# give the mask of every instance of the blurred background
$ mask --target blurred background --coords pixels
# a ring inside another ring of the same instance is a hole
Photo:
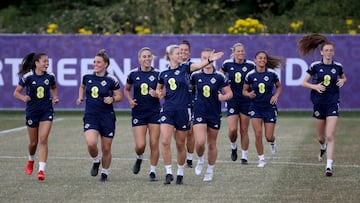
[[[262,33],[277,34],[302,33],[353,34],[360,32],[360,0],[319,0],[315,1],[311,0],[195,0],[97,0],[13,0],[0,2],[0,33],[45,34],[154,34],[195,34],[199,33],[216,34],[258,34]]]

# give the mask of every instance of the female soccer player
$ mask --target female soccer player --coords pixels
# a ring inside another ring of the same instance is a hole
[[[265,138],[270,144],[271,153],[274,155],[276,152],[276,145],[274,133],[275,125],[277,118],[277,108],[276,104],[282,89],[278,76],[274,70],[276,68],[280,66],[282,59],[270,56],[264,51],[258,51],[255,56],[255,60],[256,68],[248,73],[245,78],[245,82],[242,93],[251,99],[250,111],[251,121],[254,131],[256,148],[258,153],[259,161],[258,167],[264,167],[266,164],[265,160],[262,140],[263,128],[263,123],[265,130]]]
[[[298,50],[301,55],[305,56],[320,45],[320,53],[322,57],[321,61],[316,61],[311,64],[303,81],[302,86],[311,89],[311,100],[313,104],[313,116],[315,120],[317,134],[320,145],[320,152],[318,156],[319,161],[322,161],[322,158],[326,151],[327,159],[325,174],[327,176],[332,176],[333,172],[332,168],[334,149],[335,145],[334,136],[339,114],[339,108],[340,88],[343,86],[347,79],[343,70],[343,66],[338,62],[333,60],[334,52],[334,43],[328,41],[325,36],[317,34],[303,36],[298,42]],[[309,82],[311,78],[313,82]]]
[[[28,146],[29,156],[25,171],[27,175],[31,175],[33,171],[34,159],[38,144],[39,143],[39,161],[38,180],[45,180],[45,171],[48,154],[48,138],[52,125],[54,115],[54,111],[52,103],[56,104],[59,102],[55,76],[53,73],[47,73],[47,69],[49,65],[49,61],[48,56],[44,53],[31,53],[24,57],[19,75],[21,78],[14,92],[14,97],[26,103],[26,123],[30,142]],[[26,95],[21,94],[24,88],[26,88]]]
[[[238,122],[240,129],[241,159],[241,164],[248,164],[248,154],[249,140],[248,129],[250,121],[249,110],[250,103],[250,99],[242,95],[242,91],[245,77],[247,73],[255,68],[254,62],[249,60],[245,59],[245,49],[244,45],[240,43],[233,44],[231,58],[223,62],[221,70],[222,72],[227,74],[230,86],[233,93],[233,98],[227,102],[227,112],[228,130],[228,134],[231,144],[231,159],[236,162],[237,158],[237,143],[236,143],[238,135],[237,133],[238,129]]]
[[[85,111],[83,119],[84,123],[84,134],[88,149],[89,154],[93,160],[93,165],[91,171],[91,176],[97,176],[100,163],[100,159],[98,156],[98,149],[97,145],[99,135],[101,140],[101,144],[102,156],[101,160],[102,164],[101,176],[100,181],[107,181],[112,157],[111,152],[111,147],[113,138],[115,135],[115,127],[116,117],[113,105],[114,102],[120,102],[122,98],[119,82],[117,78],[107,72],[107,69],[110,64],[109,56],[105,52],[105,50],[100,50],[96,55],[93,62],[94,70],[92,74],[87,74],[83,76],[81,85],[79,89],[79,95],[76,103],[79,105],[84,101],[84,95],[86,102]]]
[[[158,84],[156,90],[160,98],[164,97],[164,101],[161,113],[160,125],[160,129],[162,136],[162,154],[166,171],[166,175],[164,184],[170,184],[173,179],[171,160],[171,151],[170,147],[172,134],[173,134],[175,128],[175,138],[177,150],[177,159],[178,167],[176,184],[183,184],[184,167],[186,156],[185,141],[190,125],[188,109],[188,97],[189,93],[188,80],[188,74],[201,68],[208,64],[207,60],[200,63],[194,63],[190,62],[186,63],[182,63],[182,59],[181,57],[179,45],[169,45],[166,49],[166,58],[169,62],[169,66],[168,69],[160,73]],[[214,61],[220,58],[224,52],[212,53],[208,61]]]
[[[132,110],[132,126],[135,143],[135,151],[137,155],[136,161],[133,167],[133,173],[138,174],[139,173],[146,145],[146,137],[147,131],[149,131],[150,149],[150,174],[149,172],[150,181],[157,181],[156,174],[156,168],[158,163],[159,157],[160,120],[160,104],[158,96],[156,93],[156,87],[158,80],[159,72],[152,67],[151,66],[153,56],[150,48],[144,47],[138,51],[138,59],[141,67],[135,69],[128,75],[126,85],[124,90],[124,94],[128,101]],[[133,87],[133,97],[131,94],[131,90]]]
[[[215,162],[217,158],[217,146],[216,142],[219,129],[220,129],[222,113],[221,110],[221,101],[226,101],[232,98],[233,94],[226,78],[222,73],[216,70],[212,63],[210,63],[202,69],[195,72],[191,75],[191,83],[194,87],[195,93],[193,127],[194,134],[196,142],[196,150],[198,157],[198,161],[195,170],[196,175],[200,175],[204,164],[204,154],[206,141],[208,148],[208,166],[203,181],[210,181],[213,179]],[[201,52],[201,61],[208,61],[209,58],[212,51],[211,49],[206,49]]]

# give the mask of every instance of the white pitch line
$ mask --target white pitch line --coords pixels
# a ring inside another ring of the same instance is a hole
[[[289,165],[310,166],[322,166],[325,164],[323,163],[315,163],[295,162],[290,162],[276,161],[269,159],[267,159],[267,163],[270,165]],[[48,160],[49,159],[62,160],[90,160],[90,158],[86,157],[65,157],[53,156],[49,156]],[[334,164],[334,166],[344,168],[360,168],[360,165],[352,164],[353,165],[345,164],[340,164],[338,165]],[[27,159],[27,157],[25,156],[18,157],[16,156],[0,156],[0,159]],[[112,160],[123,161],[133,161],[136,159],[134,158],[127,158],[113,157]],[[224,160],[217,160],[216,163],[235,164],[241,165],[240,164],[240,162],[236,162]],[[251,165],[255,165],[259,162],[255,161],[249,161],[250,166]],[[142,160],[149,161],[148,159],[144,159]],[[160,162],[163,159],[159,159]]]
[[[0,131],[0,137],[5,135],[5,134],[14,132],[23,130],[27,128],[27,126],[21,126],[23,127],[19,127],[5,130]],[[58,119],[54,119],[53,122],[61,121],[64,119],[62,118],[56,118]]]

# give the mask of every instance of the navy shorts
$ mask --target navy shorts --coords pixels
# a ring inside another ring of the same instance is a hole
[[[253,118],[261,118],[264,122],[265,123],[276,123],[277,119],[277,107],[275,106],[271,106],[262,108],[251,105],[250,108],[250,117]]]
[[[327,118],[325,117],[332,116],[339,116],[339,103],[331,103],[329,104],[314,104],[313,109],[313,117],[318,118],[316,119],[321,119],[323,120]]]
[[[235,115],[239,115],[241,113],[245,115],[249,116],[249,113],[250,103],[228,102],[226,103],[227,107],[227,116]]]
[[[52,123],[54,116],[54,112],[51,108],[51,110],[44,112],[40,114],[28,115],[26,115],[26,125],[29,127],[34,128],[39,127],[39,123],[42,121],[51,121]]]
[[[180,109],[182,110],[168,111],[161,111],[160,116],[161,116],[160,121],[161,124],[168,124],[172,125],[178,130],[185,131],[190,129],[190,117],[188,109]]]
[[[139,126],[141,126],[151,124],[160,124],[160,112],[156,113],[150,112],[152,113],[148,113],[145,115],[134,115],[133,113],[132,120],[132,127]]]
[[[115,123],[116,121],[115,112],[112,112],[108,114],[90,115],[84,115],[83,119],[84,125],[84,132],[91,129],[93,130],[97,130],[101,136],[112,138],[114,137],[115,133]]]
[[[193,125],[200,124],[207,124],[207,126],[213,129],[218,130],[220,129],[221,125],[221,120],[220,116],[219,118],[208,118],[198,115],[200,116],[194,115],[194,118],[192,122],[193,122]]]

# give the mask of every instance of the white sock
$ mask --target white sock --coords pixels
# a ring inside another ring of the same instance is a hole
[[[100,162],[100,159],[97,155],[96,157],[92,157],[93,163],[97,163]]]
[[[247,161],[248,155],[248,150],[241,150],[242,152],[242,159],[246,159]]]
[[[325,150],[327,146],[325,142],[324,144],[320,144],[320,146],[321,150]]]
[[[177,174],[177,175],[184,176],[184,166],[186,165],[178,165]]]
[[[332,169],[332,165],[333,161],[334,160],[328,159],[327,160],[326,168],[328,168]]]
[[[165,165],[166,173],[167,174],[172,174],[172,165]]]
[[[207,173],[214,173],[214,166],[216,165],[211,165],[209,164],[207,168],[206,174]]]
[[[45,171],[46,166],[46,162],[39,162],[39,171]]]
[[[193,153],[187,153],[187,160],[193,160]]]
[[[35,157],[35,155],[29,155],[29,156],[28,160],[33,161],[34,161]]]
[[[141,159],[143,159],[143,155],[137,155],[137,159],[143,160]]]
[[[204,155],[199,157],[198,158],[198,163],[204,163]]]
[[[156,170],[157,166],[155,166],[151,165],[150,168],[150,174],[152,172],[156,173]]]
[[[237,149],[237,145],[236,142],[232,142],[231,145],[232,150],[233,149]]]
[[[260,155],[258,156],[259,160],[264,161],[265,161],[265,158],[263,153],[262,155]]]
[[[101,171],[101,173],[108,175],[109,175],[109,169],[102,168]]]

